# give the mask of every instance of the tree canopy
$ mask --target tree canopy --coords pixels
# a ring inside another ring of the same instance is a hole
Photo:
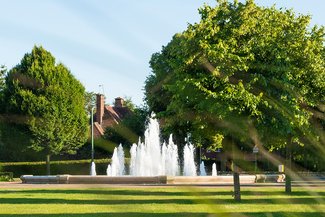
[[[170,128],[181,123],[187,124],[187,130],[191,130],[193,136],[208,138],[210,145],[221,145],[223,136],[230,135],[240,141],[247,143],[263,143],[267,148],[272,149],[293,142],[301,145],[313,143],[319,145],[318,149],[324,154],[324,147],[320,143],[322,138],[319,132],[324,133],[325,71],[324,50],[324,27],[309,27],[311,16],[297,15],[291,10],[279,10],[274,7],[268,8],[258,6],[251,0],[242,3],[219,0],[216,7],[205,5],[199,9],[201,21],[189,26],[184,32],[176,34],[168,45],[164,46],[160,52],[153,54],[150,63],[153,73],[147,78],[145,86],[146,99],[150,108],[166,121],[166,126]]]
[[[34,151],[42,151],[48,155],[55,155],[61,153],[67,153],[71,154],[75,153],[77,149],[85,143],[88,135],[88,122],[85,107],[85,90],[83,86],[62,63],[56,63],[55,59],[50,53],[41,47],[35,46],[31,53],[25,54],[21,62],[10,70],[7,75],[4,91],[5,112],[8,118],[15,122],[15,117],[22,121],[16,124],[22,124],[26,126],[31,135],[30,144]]]

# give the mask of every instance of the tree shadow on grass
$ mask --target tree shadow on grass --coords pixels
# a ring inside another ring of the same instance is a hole
[[[129,212],[121,213],[104,213],[93,213],[71,214],[67,213],[53,214],[0,214],[0,217],[30,217],[28,216],[37,217],[175,217],[232,217],[325,217],[325,212],[273,212],[253,213],[251,212],[243,213],[223,212],[214,214],[208,213],[181,212],[171,213],[142,213],[144,212],[134,213]]]
[[[120,190],[116,189],[110,189],[104,188],[106,189],[45,189],[15,190],[0,190],[0,194],[18,194],[22,193],[33,194],[85,194],[108,195],[134,195],[139,196],[143,195],[160,196],[182,196],[195,195],[210,196],[217,195],[232,196],[233,194],[232,190],[226,191],[221,191],[218,188],[214,189],[209,188],[209,191],[200,191],[200,189],[194,188],[182,188],[176,191],[165,191],[161,190],[157,191],[153,190],[149,190],[149,191],[145,188],[137,190],[130,189],[124,189]],[[271,191],[241,190],[241,194],[244,196],[255,195],[266,195],[270,196],[275,195],[286,195],[284,191],[277,189],[275,191]],[[312,191],[312,193],[308,191],[293,191],[289,196],[307,196],[314,195],[325,196],[325,191]]]
[[[25,190],[18,190],[20,189],[10,191],[6,190],[0,190],[0,194],[19,194],[23,193],[30,194],[84,194],[107,195],[113,195],[146,196],[150,195],[153,196],[177,196],[192,195],[196,194],[204,196],[215,195],[232,195],[231,191],[222,191],[220,192],[216,190],[207,192],[203,191],[198,191],[190,188],[188,189],[181,189],[178,191],[155,191],[143,189],[144,190],[128,190],[122,189],[124,190],[100,189],[96,190],[82,189],[41,189],[33,190],[35,189]]]
[[[139,204],[212,204],[210,205],[217,204],[219,205],[224,204],[284,204],[282,205],[291,204],[325,204],[324,199],[318,200],[314,198],[300,198],[296,197],[280,198],[275,198],[247,199],[243,198],[240,202],[236,202],[232,197],[222,199],[208,198],[170,198],[140,199],[139,198],[133,199],[121,199],[112,197],[108,199],[78,199],[40,198],[29,198],[24,197],[20,198],[0,198],[0,204],[52,204],[87,205],[115,205],[128,204],[132,205]]]

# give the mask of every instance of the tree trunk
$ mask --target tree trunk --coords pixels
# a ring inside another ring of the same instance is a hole
[[[233,175],[234,185],[234,197],[235,201],[241,201],[240,185],[240,181],[239,174],[237,170],[236,165],[232,166],[234,167]]]
[[[307,171],[308,170],[307,167],[307,153],[308,149],[307,151],[305,146],[303,149],[304,155],[304,170]]]
[[[291,162],[292,156],[291,158],[292,152],[291,147],[291,143],[290,140],[286,146],[286,153],[285,170],[285,192],[289,194],[292,192],[291,185],[291,178],[290,174],[291,166]]]
[[[238,169],[236,163],[237,155],[235,153],[235,144],[233,139],[231,140],[232,146],[232,159],[233,157],[232,164],[233,177],[234,185],[234,197],[235,201],[241,201],[240,183],[240,181]]]
[[[47,154],[46,157],[46,167],[47,173],[45,174],[50,175],[51,174],[50,167],[50,154]]]

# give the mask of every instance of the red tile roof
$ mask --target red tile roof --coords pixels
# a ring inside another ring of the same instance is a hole
[[[99,122],[94,122],[94,137],[97,138],[104,135],[104,133],[106,128],[114,125],[117,124],[122,121],[122,119],[126,117],[128,115],[132,114],[131,110],[127,107],[117,107],[108,105],[104,107],[104,112],[102,122],[102,124],[97,123]]]

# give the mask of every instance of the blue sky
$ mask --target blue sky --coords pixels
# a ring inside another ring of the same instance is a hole
[[[9,69],[19,63],[25,53],[30,52],[34,45],[41,45],[55,56],[57,60],[66,65],[76,77],[83,83],[87,91],[100,92],[106,94],[106,103],[111,103],[116,96],[129,96],[138,105],[142,104],[144,80],[151,72],[148,63],[152,54],[161,50],[162,46],[167,44],[175,33],[185,30],[188,23],[199,22],[199,15],[197,9],[205,3],[215,6],[216,0],[114,0],[20,0],[0,0],[0,64],[6,65]],[[270,6],[274,4],[278,7],[293,8],[295,12],[312,15],[312,24],[325,25],[325,0],[254,0],[258,5]]]

